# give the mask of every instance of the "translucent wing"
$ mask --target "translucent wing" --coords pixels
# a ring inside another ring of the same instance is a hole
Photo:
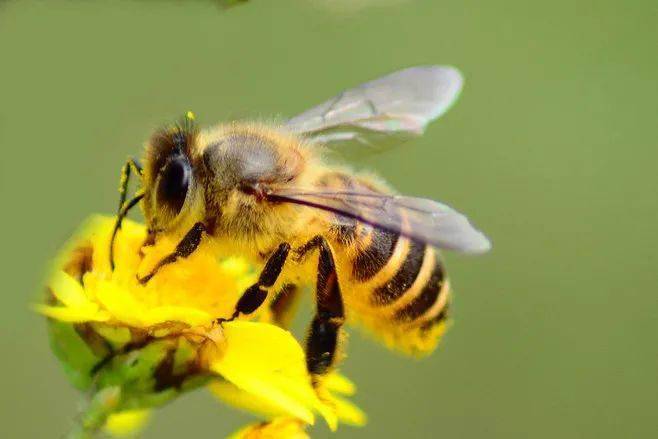
[[[463,80],[458,70],[448,66],[417,66],[398,71],[343,92],[331,99],[289,120],[286,126],[293,132],[306,135],[321,143],[354,143],[373,146],[387,140],[402,140],[422,134],[427,124],[445,113],[454,102],[460,93]]]
[[[332,212],[341,217],[353,218],[376,227],[398,233],[409,238],[421,241],[436,247],[468,253],[484,253],[492,247],[486,236],[474,227],[464,215],[444,204],[427,199],[394,195],[387,195],[375,192],[362,191],[358,192],[338,192],[319,190],[280,189],[271,191],[268,195],[269,200],[294,203]]]

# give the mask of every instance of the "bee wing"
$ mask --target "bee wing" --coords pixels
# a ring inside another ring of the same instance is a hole
[[[271,191],[267,197],[274,201],[294,203],[335,213],[340,217],[352,218],[375,227],[398,233],[409,238],[421,241],[436,247],[467,253],[484,253],[492,247],[488,238],[471,224],[467,217],[444,204],[427,199],[395,195],[388,195],[372,192],[338,192],[319,190],[310,190],[283,189]]]
[[[287,122],[287,127],[293,132],[306,135],[315,141],[325,144],[358,144],[368,146],[374,146],[386,141],[402,141],[422,134],[427,124],[447,111],[457,98],[461,90],[463,80],[459,70],[448,66],[417,66],[395,72],[345,91],[331,99],[294,117]]]

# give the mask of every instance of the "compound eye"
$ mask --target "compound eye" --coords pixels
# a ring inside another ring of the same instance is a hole
[[[189,162],[182,156],[175,157],[168,161],[160,176],[157,194],[158,205],[164,205],[171,209],[176,216],[182,208],[189,189],[192,174]]]

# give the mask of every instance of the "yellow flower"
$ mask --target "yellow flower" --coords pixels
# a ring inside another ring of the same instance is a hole
[[[145,423],[149,409],[167,402],[182,392],[206,385],[221,399],[231,405],[254,413],[272,422],[247,429],[242,437],[305,437],[304,426],[312,424],[319,413],[333,430],[339,421],[354,425],[363,425],[366,417],[358,408],[334,393],[351,394],[354,386],[343,377],[335,374],[329,376],[320,388],[314,388],[305,366],[304,351],[289,331],[259,320],[268,318],[258,314],[217,325],[216,318],[230,316],[242,292],[257,279],[258,273],[241,258],[220,258],[202,245],[193,255],[164,268],[145,287],[137,281],[137,274],[147,273],[164,255],[170,254],[177,242],[160,238],[155,246],[143,247],[145,228],[137,223],[125,221],[115,243],[115,270],[110,270],[109,245],[114,219],[105,217],[94,217],[89,221],[57,260],[47,283],[47,298],[35,308],[49,318],[52,347],[74,385],[95,395],[80,430],[93,431],[105,424],[107,430],[117,435],[124,435]]]

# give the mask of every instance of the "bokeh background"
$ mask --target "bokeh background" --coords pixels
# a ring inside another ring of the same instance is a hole
[[[355,1],[255,0],[224,12],[211,1],[52,1],[0,1],[0,244],[1,298],[0,315],[0,429],[6,438],[59,438],[72,420],[79,396],[68,384],[47,343],[44,322],[27,308],[40,288],[44,266],[76,226],[91,212],[111,212],[116,206],[118,172],[126,156],[137,153],[151,130],[192,108],[205,125],[236,118],[290,116],[350,86],[405,66],[429,63],[456,65],[467,79],[460,102],[419,140],[355,165],[376,170],[402,192],[440,199],[466,212],[493,238],[494,252],[482,258],[446,256],[456,291],[455,324],[439,350],[427,360],[415,361],[393,354],[353,330],[344,372],[359,384],[356,400],[371,416],[366,429],[340,428],[337,437],[554,438],[655,437],[658,433],[658,351],[657,199],[658,5],[655,1],[465,1],[461,0]],[[206,392],[190,394],[161,410],[144,433],[144,438],[218,438],[252,418],[217,404]],[[319,438],[329,434],[322,425],[312,432]]]

